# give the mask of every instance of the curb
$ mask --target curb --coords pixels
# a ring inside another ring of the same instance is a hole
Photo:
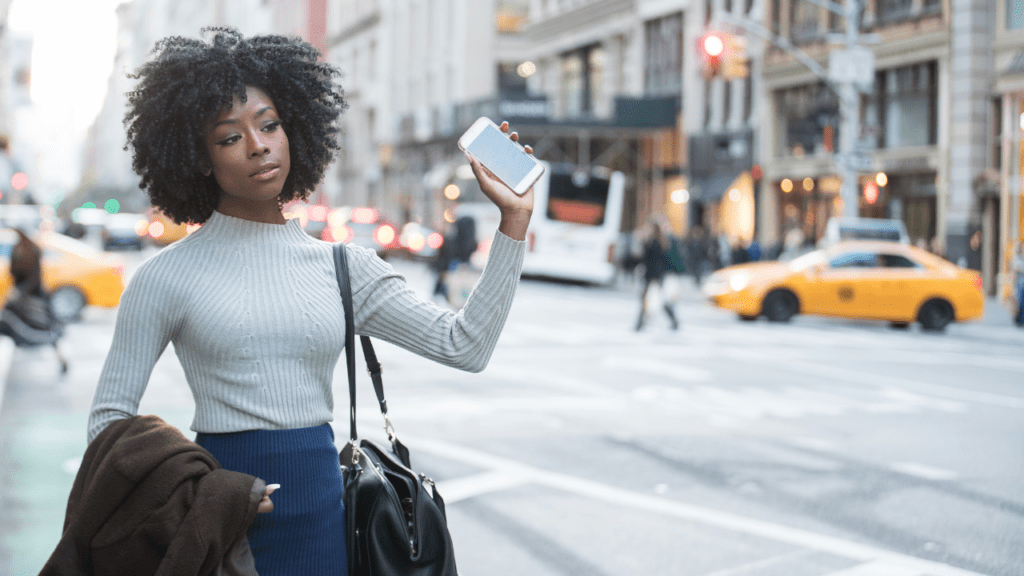
[[[6,387],[12,367],[12,363],[15,350],[15,345],[12,339],[3,335],[0,339],[0,413],[2,413],[3,400],[5,395]]]

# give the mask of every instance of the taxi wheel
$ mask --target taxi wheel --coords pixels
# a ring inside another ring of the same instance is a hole
[[[787,290],[776,290],[769,293],[765,298],[762,307],[763,313],[770,322],[787,322],[795,315],[799,312],[799,304],[795,295]]]
[[[50,297],[50,307],[55,318],[62,323],[67,323],[74,322],[80,319],[82,311],[87,303],[84,295],[78,288],[71,286],[65,286],[59,288],[52,293]]]
[[[923,329],[929,331],[943,331],[954,319],[953,311],[951,306],[947,301],[939,299],[934,299],[927,302],[922,306],[919,312],[918,319]]]

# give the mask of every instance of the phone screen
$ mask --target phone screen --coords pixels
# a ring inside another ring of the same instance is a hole
[[[514,187],[525,178],[535,166],[536,162],[499,130],[488,123],[483,130],[468,146],[467,150],[500,179],[510,187]]]

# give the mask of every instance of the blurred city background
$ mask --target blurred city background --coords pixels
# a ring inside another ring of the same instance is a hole
[[[339,68],[349,108],[341,117],[342,150],[309,201],[285,206],[313,237],[375,247],[427,298],[457,309],[480,272],[498,216],[480,191],[455,141],[479,116],[508,121],[549,168],[539,184],[520,291],[491,368],[478,376],[460,375],[382,345],[394,420],[446,496],[462,574],[905,575],[1024,574],[1024,331],[1018,327],[1024,266],[1024,1],[1007,0],[0,0],[0,250],[5,269],[17,225],[37,229],[55,314],[68,323],[61,345],[70,369],[62,376],[49,347],[0,348],[0,423],[0,574],[36,574],[59,536],[64,506],[84,445],[89,402],[110,340],[120,292],[139,262],[197,228],[172,222],[151,208],[131,167],[122,121],[134,71],[161,37],[197,35],[206,26],[301,36]],[[166,351],[141,407],[187,430],[192,400],[172,350]],[[652,222],[667,232],[670,261],[665,289],[640,308]],[[461,265],[436,262],[463,234],[473,238]],[[446,271],[447,291],[435,293],[436,273]]]

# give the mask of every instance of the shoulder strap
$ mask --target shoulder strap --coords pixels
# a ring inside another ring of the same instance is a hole
[[[342,298],[346,326],[345,339],[345,346],[350,402],[350,432],[351,440],[357,440],[356,419],[355,364],[355,338],[353,305],[350,276],[346,257],[347,251],[343,243],[335,243],[334,248],[334,254],[336,274]],[[391,434],[390,423],[387,417],[387,406],[382,384],[382,367],[376,355],[369,337],[361,336],[360,341],[366,363],[380,407],[381,412],[386,422],[386,430]]]
[[[345,321],[345,348],[350,401],[350,440],[357,441],[356,416],[355,360],[354,353],[354,321],[351,286],[347,264],[345,247],[343,243],[337,243],[333,246],[336,274],[342,299]]]

